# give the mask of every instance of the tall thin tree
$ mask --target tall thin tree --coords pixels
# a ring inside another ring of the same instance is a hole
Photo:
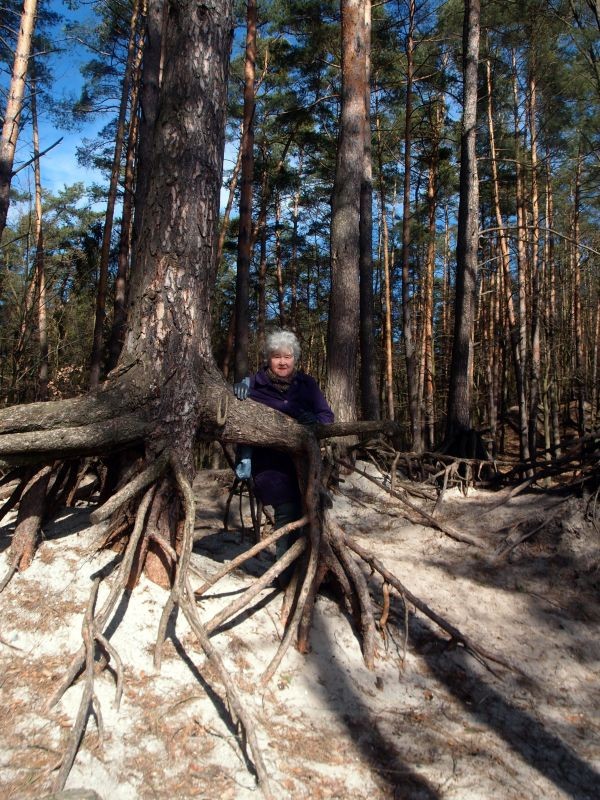
[[[238,238],[235,316],[235,380],[239,381],[247,375],[249,370],[248,354],[249,340],[249,277],[252,248],[252,190],[254,171],[254,128],[255,94],[254,88],[256,55],[257,9],[256,0],[247,0],[247,24],[245,66],[243,129],[241,148],[242,154],[240,200],[240,214]]]
[[[478,218],[478,180],[476,156],[477,96],[477,80],[480,34],[480,0],[465,0],[463,30],[463,106],[461,140],[460,186],[456,258],[455,321],[449,388],[445,447],[453,450],[457,444],[462,447],[462,438],[471,428],[471,408],[474,322],[477,281],[477,260],[479,233]]]

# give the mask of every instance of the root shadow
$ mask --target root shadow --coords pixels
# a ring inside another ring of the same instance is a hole
[[[333,675],[319,663],[318,667],[326,690],[327,701],[331,709],[344,724],[355,744],[378,777],[378,782],[385,785],[385,790],[393,800],[441,800],[441,794],[402,757],[392,739],[381,732],[377,717],[369,710],[359,689],[353,685],[345,671],[339,667]],[[319,637],[317,662],[324,664],[336,663],[335,657],[339,647],[324,631]],[[317,632],[313,627],[312,638]],[[318,614],[318,603],[314,612]]]
[[[600,773],[580,757],[556,734],[547,730],[534,716],[510,703],[498,690],[475,671],[473,661],[460,647],[450,653],[447,648],[448,642],[425,620],[420,619],[418,624],[412,623],[409,627],[409,639],[421,658],[425,660],[433,676],[448,689],[461,704],[465,711],[502,738],[514,753],[557,787],[575,800],[592,800],[597,797],[600,784]],[[456,680],[456,666],[465,674],[462,680]]]

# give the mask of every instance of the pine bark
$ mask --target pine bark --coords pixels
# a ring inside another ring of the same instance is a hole
[[[338,420],[345,422],[357,418],[357,386],[358,332],[360,327],[360,201],[364,159],[365,40],[364,0],[341,0],[342,60],[342,88],[340,122],[335,176],[332,200],[331,243],[331,276],[327,352],[327,376],[326,393]]]
[[[471,429],[471,383],[473,356],[473,332],[477,281],[478,225],[478,184],[476,154],[477,94],[477,75],[480,33],[480,0],[465,0],[463,35],[463,110],[461,142],[460,188],[456,257],[457,263],[454,333],[450,377],[446,434],[446,443]]]
[[[377,384],[377,369],[374,333],[373,262],[372,258],[373,236],[372,205],[373,199],[371,128],[370,56],[371,44],[371,0],[365,0],[365,26],[364,37],[365,53],[364,144],[363,169],[360,200],[360,367],[361,408],[363,418],[367,420],[377,420],[381,417]]]

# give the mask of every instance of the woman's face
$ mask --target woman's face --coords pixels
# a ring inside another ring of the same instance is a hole
[[[289,378],[293,372],[295,363],[294,355],[291,351],[285,350],[274,350],[269,355],[268,363],[272,372],[280,378]]]

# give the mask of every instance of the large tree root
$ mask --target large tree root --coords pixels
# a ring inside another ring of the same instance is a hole
[[[378,626],[383,635],[391,609],[391,589],[398,593],[409,602],[439,624],[452,638],[476,657],[508,666],[507,662],[483,650],[411,594],[384,566],[347,537],[329,510],[321,510],[321,456],[315,433],[286,420],[278,441],[265,442],[303,456],[300,460],[306,516],[258,542],[193,591],[190,580],[195,514],[191,483],[193,472],[188,458],[186,470],[172,451],[165,448],[153,457],[148,451],[143,464],[139,449],[131,449],[120,487],[90,516],[94,525],[108,521],[108,531],[103,531],[98,544],[120,547],[121,557],[115,572],[114,561],[96,576],[82,627],[83,642],[47,705],[50,709],[83,671],[84,679],[80,706],[56,780],[57,790],[64,785],[93,710],[100,723],[100,709],[94,697],[93,676],[95,663],[112,664],[116,674],[118,703],[123,687],[123,668],[118,655],[104,632],[122,595],[135,586],[144,563],[155,555],[171,587],[158,628],[155,652],[155,667],[160,667],[168,620],[178,606],[223,685],[233,721],[241,726],[260,785],[266,797],[274,797],[252,722],[235,685],[210,637],[222,632],[224,624],[251,606],[258,594],[294,562],[297,569],[285,595],[284,607],[285,629],[278,647],[261,680],[263,686],[273,677],[292,642],[303,652],[309,651],[309,636],[316,595],[329,575],[341,591],[341,599],[354,618],[366,666],[373,669],[376,656]],[[217,582],[290,531],[303,527],[305,531],[291,548],[242,594],[207,621],[201,619],[197,603]],[[22,508],[31,507],[34,496],[61,502],[74,496],[74,489],[81,477],[80,461],[71,458],[70,464],[58,467],[47,495],[51,467],[29,473],[28,484],[20,498]],[[241,431],[256,424],[250,408],[242,404],[249,414],[240,419],[220,414],[223,440],[247,442]],[[366,566],[382,577],[383,602],[380,618],[376,620],[377,603],[371,596]],[[401,495],[400,500],[435,527],[463,542],[480,544],[448,529]],[[114,575],[107,597],[98,612],[95,607],[99,584]],[[43,518],[43,502],[39,503],[37,518]],[[396,484],[390,487],[393,496],[399,495]]]
[[[34,556],[44,515],[46,492],[52,471],[52,466],[45,466],[34,474],[25,486],[20,499],[18,514],[10,552],[8,569],[0,584],[0,592],[4,589],[16,571],[22,571],[28,568]]]

